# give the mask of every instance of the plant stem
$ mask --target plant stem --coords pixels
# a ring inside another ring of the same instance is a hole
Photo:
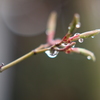
[[[47,48],[43,49],[37,50],[33,50],[19,58],[6,65],[1,67],[0,69],[0,73],[1,72],[9,68],[22,61],[26,59],[27,58],[28,58],[33,55],[44,52],[45,51],[49,49]]]

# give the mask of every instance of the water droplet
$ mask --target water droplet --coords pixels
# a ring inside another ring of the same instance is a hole
[[[79,21],[76,25],[76,28],[80,28],[81,24]]]
[[[75,33],[74,36],[81,34],[79,33]]]
[[[69,29],[71,29],[70,25],[68,28]]]
[[[2,63],[2,66],[4,66],[4,63]]]
[[[78,39],[79,43],[83,43],[84,39],[82,38],[80,38]]]
[[[59,52],[55,50],[56,51],[52,51],[48,50],[44,52],[46,53],[48,57],[53,58],[55,58],[58,54]]]
[[[91,36],[91,38],[94,38],[94,36]]]
[[[76,46],[74,45],[71,47],[74,48]]]
[[[1,68],[2,67],[4,66],[4,64],[3,62],[0,66],[0,70]]]
[[[87,59],[90,60],[91,60],[91,56],[87,56]]]

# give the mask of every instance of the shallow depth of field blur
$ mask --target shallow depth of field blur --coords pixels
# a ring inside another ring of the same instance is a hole
[[[70,54],[68,55],[64,53],[60,53],[56,58],[52,59],[47,57],[46,53],[43,53],[33,56],[10,68],[0,74],[0,100],[100,100],[100,60],[100,52],[99,54],[100,48],[100,34],[94,37],[94,39],[90,38],[89,39],[85,39],[83,43],[77,43],[76,47],[82,47],[94,52],[96,58],[96,62],[89,61],[86,57],[81,55],[75,54]],[[47,21],[49,16],[50,12],[54,10],[57,11],[58,15],[56,33],[56,38],[61,38],[67,33],[68,26],[72,19],[75,13],[79,13],[81,20],[81,28],[75,32],[83,32],[96,29],[100,29],[100,15],[99,11],[100,7],[100,0],[0,0],[0,63],[4,63],[6,64],[10,62],[27,53],[33,49],[46,42],[46,37],[45,33]]]

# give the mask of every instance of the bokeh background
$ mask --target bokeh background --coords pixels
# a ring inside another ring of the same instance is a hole
[[[89,61],[84,56],[76,54],[72,54],[68,55],[61,53],[54,59],[48,58],[45,53],[42,53],[31,57],[13,67],[8,69],[0,74],[0,100],[100,100],[100,60],[100,53],[99,55],[100,47],[100,34],[93,39],[91,38],[83,40],[85,41],[81,44],[79,43],[75,46],[84,47],[94,52],[96,56],[96,62]],[[50,13],[54,10],[57,11],[58,15],[57,23],[56,36],[61,38],[67,33],[67,28],[73,17],[74,13],[79,13],[81,17],[81,24],[82,22],[81,28],[76,32],[83,32],[100,28],[100,15],[99,11],[100,7],[100,0],[0,0],[0,63],[4,62],[6,64],[21,56],[25,54],[31,50],[46,42],[46,37],[45,33],[47,21]]]

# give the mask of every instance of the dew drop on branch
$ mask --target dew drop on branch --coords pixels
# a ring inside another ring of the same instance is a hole
[[[71,47],[74,48],[76,46],[74,45]]]
[[[70,30],[71,28],[69,25],[68,29]]]
[[[79,21],[76,25],[76,28],[80,28],[81,24]]]
[[[59,52],[55,50],[56,51],[50,52],[52,51],[48,50],[44,52],[46,53],[48,57],[53,58],[57,57],[57,56]]]
[[[90,60],[91,60],[91,56],[87,56],[87,59]]]
[[[75,33],[74,36],[81,34],[79,33]]]
[[[84,39],[82,38],[80,38],[78,39],[79,43],[83,43]]]
[[[91,36],[91,38],[94,38],[94,36]]]

